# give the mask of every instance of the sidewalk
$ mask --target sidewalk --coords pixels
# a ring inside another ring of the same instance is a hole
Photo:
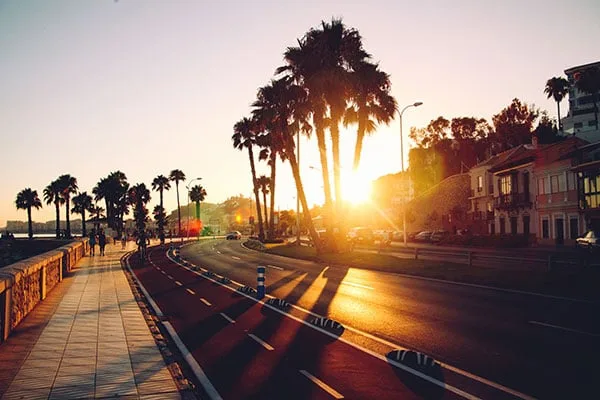
[[[33,310],[0,348],[0,399],[60,399],[122,397],[134,399],[180,399],[181,395],[161,354],[132,292],[125,274],[120,265],[120,259],[125,252],[118,244],[106,246],[106,256],[100,257],[97,248],[95,257],[86,256],[78,264],[73,275],[68,277],[50,293],[48,297]],[[127,247],[132,251],[134,244],[130,242]]]

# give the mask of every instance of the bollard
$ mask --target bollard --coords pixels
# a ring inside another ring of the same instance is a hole
[[[265,267],[263,266],[258,266],[257,269],[257,299],[261,299],[265,297]]]

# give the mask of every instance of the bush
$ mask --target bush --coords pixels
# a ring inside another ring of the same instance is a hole
[[[252,239],[250,239],[245,242],[244,243],[245,246],[251,249],[260,251],[264,251],[267,249],[262,242]]]
[[[278,239],[267,239],[263,242],[266,243],[277,244],[284,243],[285,241],[285,240],[281,238],[276,238]]]

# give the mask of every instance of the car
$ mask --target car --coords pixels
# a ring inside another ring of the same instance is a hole
[[[419,232],[413,239],[414,241],[419,242],[429,242],[431,241],[431,237],[433,232],[429,231],[421,231],[423,232]]]
[[[347,236],[347,240],[353,243],[372,244],[374,240],[374,236],[373,232],[370,228],[362,227],[354,227],[348,232]]]
[[[576,247],[592,250],[596,250],[600,249],[600,230],[589,230],[582,236],[576,239]]]
[[[227,234],[226,237],[227,240],[240,240],[242,235],[241,234],[239,231],[232,231]]]
[[[429,240],[433,243],[439,243],[443,241],[450,236],[450,232],[442,230],[437,230],[432,233]]]

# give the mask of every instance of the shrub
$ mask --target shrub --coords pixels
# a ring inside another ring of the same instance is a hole
[[[263,243],[257,240],[251,239],[250,239],[245,242],[244,243],[245,246],[251,249],[260,251],[264,251],[267,249],[266,248]]]

